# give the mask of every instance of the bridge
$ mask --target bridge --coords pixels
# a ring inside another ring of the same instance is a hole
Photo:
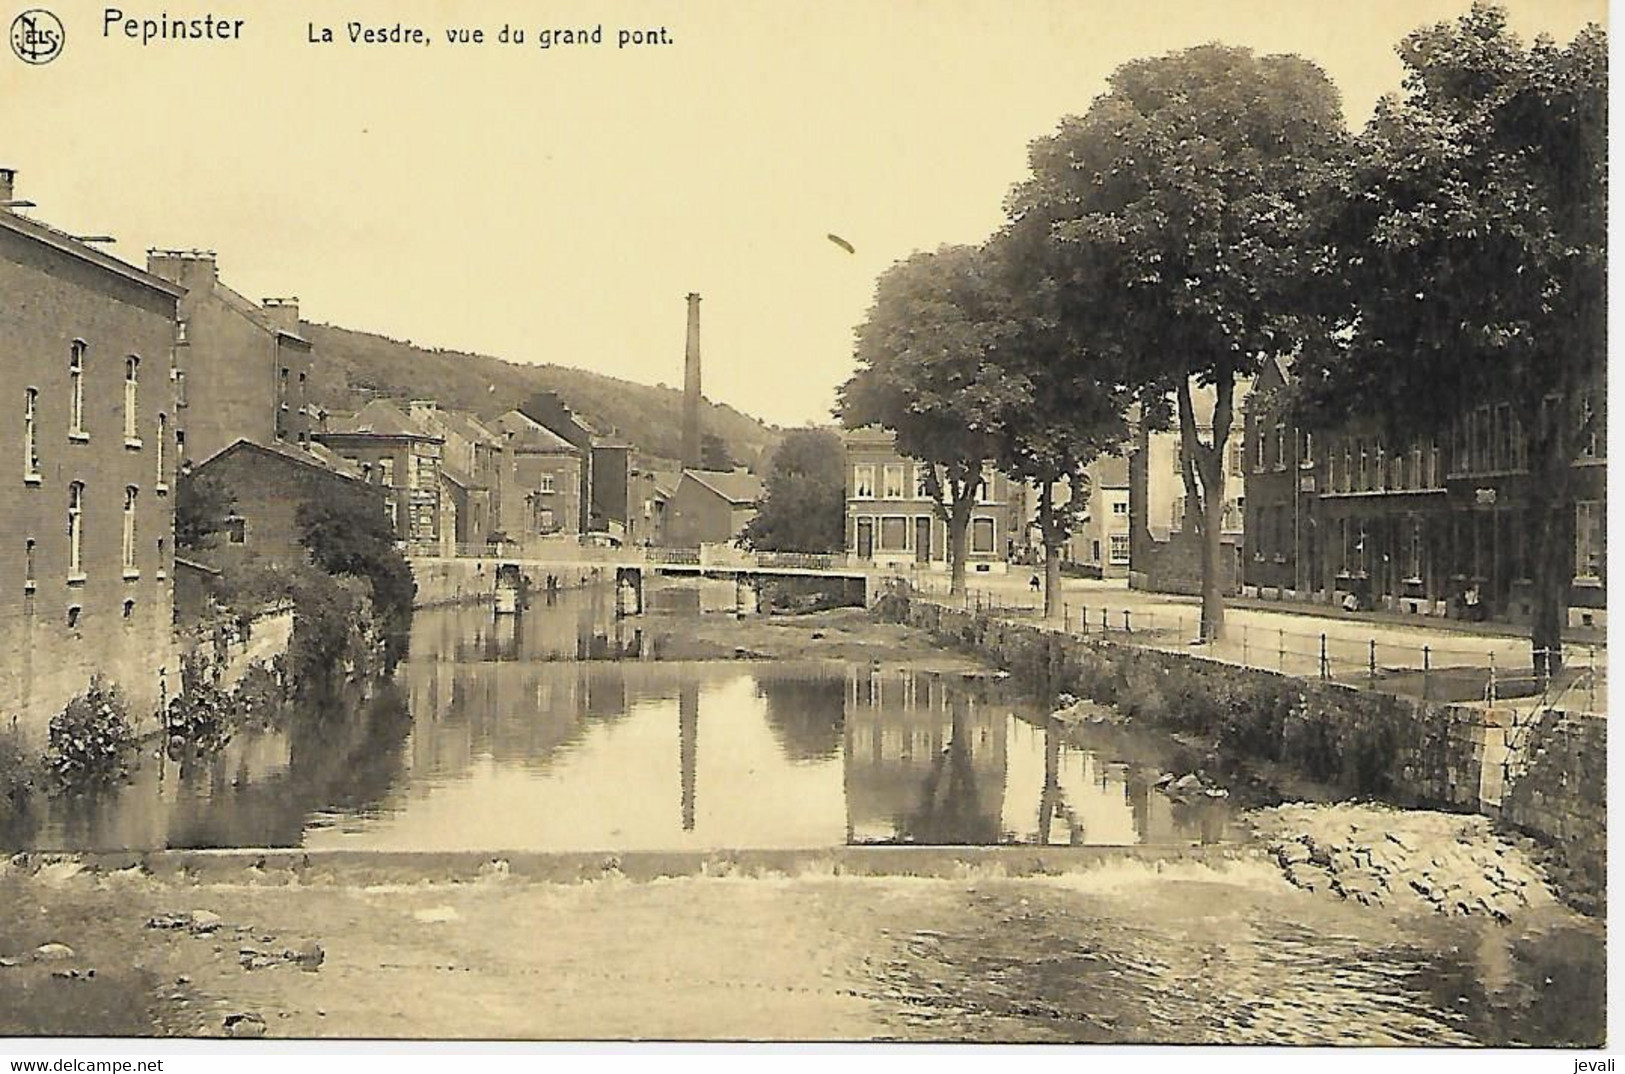
[[[459,547],[457,556],[413,555],[411,561],[429,563],[471,563],[492,569],[492,580],[502,567],[516,567],[538,585],[546,578],[589,570],[595,575],[614,572],[618,609],[625,614],[639,614],[643,609],[643,581],[647,575],[733,580],[740,588],[740,608],[758,596],[763,582],[773,579],[824,579],[839,583],[853,605],[867,605],[877,573],[849,563],[844,555],[745,551],[726,545],[707,545],[696,548],[602,548],[562,542],[545,542],[538,545],[499,551],[482,546]]]

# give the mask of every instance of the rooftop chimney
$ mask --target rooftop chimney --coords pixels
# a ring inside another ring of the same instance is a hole
[[[433,418],[437,411],[437,404],[435,400],[427,399],[414,399],[409,401],[408,406],[409,416],[415,419]]]
[[[147,271],[162,278],[181,284],[190,290],[211,287],[218,276],[215,251],[200,250],[156,249],[147,250]]]
[[[702,442],[700,420],[701,385],[700,324],[700,294],[690,292],[687,296],[687,329],[682,436],[682,463],[685,468],[700,468],[702,461]]]
[[[261,304],[268,318],[278,329],[295,334],[299,331],[300,318],[299,311],[299,301],[296,297],[264,298]]]

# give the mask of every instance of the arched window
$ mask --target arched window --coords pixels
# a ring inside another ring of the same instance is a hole
[[[83,577],[82,544],[83,538],[84,484],[80,482],[73,482],[69,487],[68,520],[69,554],[68,572],[71,580]]]
[[[168,434],[167,415],[161,411],[156,417],[156,438],[155,453],[156,481],[155,490],[162,495],[167,489],[167,479],[165,470],[166,454],[166,446]]]
[[[124,571],[128,573],[136,570],[136,509],[138,490],[136,486],[127,486],[125,494],[123,517],[123,542],[122,559]]]
[[[127,442],[139,440],[138,405],[138,385],[140,358],[131,354],[125,361],[124,402],[124,435]]]
[[[40,460],[38,448],[37,418],[38,412],[38,389],[29,386],[25,392],[23,457],[25,462],[24,480],[37,484],[41,479]]]
[[[84,423],[84,373],[86,350],[86,343],[82,340],[75,340],[71,346],[70,361],[69,436],[82,438],[88,436]]]

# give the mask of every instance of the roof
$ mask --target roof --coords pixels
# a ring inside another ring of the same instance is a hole
[[[127,279],[137,284],[177,299],[185,295],[185,288],[105,253],[54,227],[20,215],[10,210],[0,209],[0,227],[53,248],[65,254]]]
[[[651,474],[656,493],[669,498],[676,490],[682,479],[682,470],[653,470]]]
[[[732,504],[752,504],[760,502],[764,489],[763,480],[747,471],[710,471],[689,469],[684,471],[684,477],[692,479],[714,492]]]
[[[341,480],[360,481],[359,471],[334,457],[332,462],[313,453],[278,443],[268,444],[244,438],[236,441],[197,465],[194,470],[202,470],[229,455],[252,452],[270,456],[317,471]]]
[[[1104,455],[1097,458],[1088,469],[1088,473],[1096,488],[1118,488],[1127,487],[1129,483],[1129,467],[1127,457],[1118,455]]]
[[[308,347],[309,342],[295,332],[282,328],[271,321],[261,306],[243,296],[216,278],[213,290],[215,295],[226,305],[266,332],[275,335],[279,335],[298,342]]]
[[[443,462],[439,471],[441,477],[462,489],[466,491],[472,489],[484,489],[485,486],[476,481],[472,476],[456,466]]]
[[[442,426],[469,441],[500,447],[504,442],[504,438],[486,426],[473,414],[460,411],[436,410],[436,419]]]
[[[557,454],[578,454],[577,449],[567,441],[531,418],[516,409],[507,412],[494,419],[493,424],[512,436],[512,443],[525,450]]]
[[[343,417],[332,415],[323,434],[396,436],[440,440],[444,439],[388,400],[379,399],[369,402],[353,415]]]
[[[359,466],[340,456],[324,445],[311,440],[306,446],[306,451],[326,467],[348,477],[363,478],[364,474]]]

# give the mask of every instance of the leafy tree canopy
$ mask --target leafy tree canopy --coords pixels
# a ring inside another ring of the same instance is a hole
[[[827,429],[801,429],[788,432],[776,450],[765,484],[765,497],[759,511],[741,534],[747,546],[758,550],[818,553],[838,551],[844,547],[844,506],[845,502],[844,451],[839,435]]]
[[[184,473],[177,479],[175,513],[175,541],[177,549],[193,551],[209,548],[213,545],[215,535],[223,530],[235,504],[234,498],[224,482],[207,473]]]

